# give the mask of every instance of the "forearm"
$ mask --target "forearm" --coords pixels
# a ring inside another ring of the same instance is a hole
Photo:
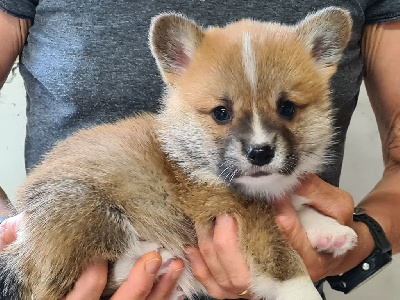
[[[21,52],[26,40],[31,22],[28,20],[24,20],[13,17],[0,10],[0,77],[0,88],[2,87],[12,67],[14,62],[18,56]]]
[[[385,169],[381,180],[359,205],[367,210],[370,215],[380,223],[392,245],[393,253],[400,253],[400,77],[398,73],[400,65],[400,21],[373,25],[366,28],[363,41],[363,54],[366,66],[364,79],[370,101],[374,111],[376,118],[382,143],[382,150]]]

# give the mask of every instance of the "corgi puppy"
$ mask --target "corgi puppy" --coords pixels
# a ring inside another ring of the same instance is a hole
[[[203,29],[184,16],[166,13],[152,19],[150,34],[151,49],[167,87],[163,108],[158,115],[147,114],[82,131],[58,145],[29,176],[16,195],[17,210],[26,214],[16,240],[0,254],[0,280],[5,287],[0,299],[31,300],[58,300],[70,291],[85,267],[94,257],[110,261],[109,282],[103,296],[108,299],[126,278],[131,267],[137,258],[149,251],[159,251],[165,262],[174,257],[182,258],[186,266],[171,299],[193,298],[197,294],[206,294],[206,290],[193,276],[185,255],[185,245],[197,245],[196,232],[202,230],[212,231],[215,218],[222,213],[230,214],[237,222],[239,243],[250,270],[249,290],[254,299],[299,300],[321,300],[301,259],[284,238],[274,221],[273,200],[292,191],[304,174],[320,171],[333,135],[329,82],[351,35],[351,21],[348,11],[331,7],[312,14],[294,26],[243,20],[223,27]],[[304,205],[308,200],[294,196],[293,201],[316,249],[319,240],[329,238],[334,242],[320,250],[339,255],[352,247],[357,239],[354,231]],[[326,230],[320,228],[322,222],[329,225]]]

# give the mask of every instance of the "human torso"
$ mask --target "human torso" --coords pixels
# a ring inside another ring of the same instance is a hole
[[[37,6],[34,24],[31,29],[22,57],[21,71],[25,79],[29,98],[28,125],[32,130],[28,135],[27,151],[28,167],[37,163],[40,159],[41,154],[51,148],[55,141],[66,137],[78,129],[100,123],[112,121],[143,111],[157,111],[160,103],[163,87],[156,65],[148,47],[148,31],[151,18],[160,12],[169,11],[176,11],[184,14],[205,26],[222,25],[235,20],[245,18],[294,24],[311,12],[321,8],[334,5],[347,9],[351,12],[353,19],[353,35],[340,65],[339,70],[332,80],[333,106],[337,111],[336,124],[339,128],[338,142],[332,151],[336,159],[323,175],[326,180],[337,184],[340,171],[341,157],[345,133],[355,106],[362,75],[362,60],[359,46],[365,17],[364,12],[367,4],[362,1],[235,1],[223,2],[214,0],[198,1],[153,1],[104,1],[100,3],[92,1],[79,1],[41,0]],[[52,115],[45,119],[42,114]],[[47,132],[41,135],[35,131]],[[38,145],[39,135],[42,142]]]

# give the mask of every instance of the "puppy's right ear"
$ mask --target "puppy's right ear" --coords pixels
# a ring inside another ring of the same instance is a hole
[[[204,36],[204,31],[192,21],[181,15],[166,13],[157,16],[152,19],[152,23],[150,31],[150,45],[153,55],[156,59],[159,68],[165,82],[173,86],[175,85],[176,81],[187,69],[198,47],[201,43]]]

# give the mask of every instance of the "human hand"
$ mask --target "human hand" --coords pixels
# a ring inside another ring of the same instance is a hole
[[[249,269],[240,249],[238,241],[238,230],[234,218],[226,214],[217,217],[213,232],[207,232],[197,231],[198,243],[199,249],[192,247],[187,247],[187,253],[193,273],[196,278],[206,289],[210,296],[219,299],[251,299],[249,294],[239,295],[248,289],[250,280],[250,274]]]
[[[8,245],[13,242],[16,238],[18,227],[23,218],[23,214],[19,214],[19,215],[14,216],[7,219],[3,221],[0,225],[0,252]]]
[[[161,257],[157,252],[152,252],[144,255],[138,259],[132,268],[126,281],[120,287],[112,297],[112,300],[165,300],[169,299],[179,277],[183,270],[184,264],[181,260],[173,260],[170,264],[167,272],[155,283],[157,272],[162,263]],[[106,285],[107,281],[108,266],[107,261],[101,260],[95,260],[84,271],[72,290],[63,300],[98,300],[100,297]],[[15,240],[19,224],[23,218],[23,214],[18,215],[7,219],[0,224],[0,252],[6,246]]]
[[[334,258],[332,254],[321,253],[317,252],[311,245],[305,232],[290,201],[284,200],[276,202],[276,219],[277,223],[292,245],[302,258],[307,268],[311,278],[314,282],[329,276],[338,275],[347,271],[354,267],[371,253],[373,249],[373,241],[367,227],[363,223],[353,222],[353,216],[354,202],[350,194],[342,190],[327,183],[315,175],[311,175],[302,182],[302,186],[295,193],[308,199],[309,201],[308,205],[312,207],[321,213],[337,220],[340,224],[348,226],[355,230],[358,236],[358,246],[343,255]]]
[[[161,257],[157,252],[150,252],[138,259],[132,268],[127,279],[119,288],[110,300],[167,300],[169,299],[176,284],[177,279],[183,270],[184,265],[181,260],[176,260],[172,261],[166,274],[160,277],[159,281],[155,282],[158,269],[160,268],[162,262]],[[72,290],[63,300],[98,300],[102,293],[107,282],[107,261],[95,261],[86,268]]]

